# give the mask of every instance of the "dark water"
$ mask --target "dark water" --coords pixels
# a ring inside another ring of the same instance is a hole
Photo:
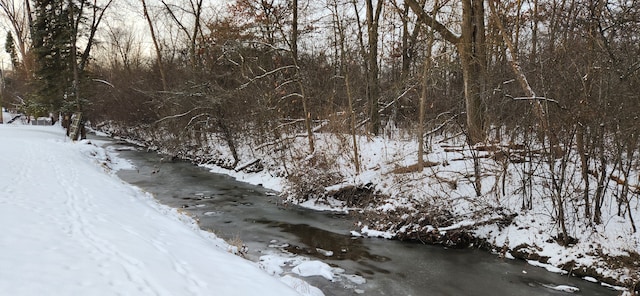
[[[203,229],[211,230],[219,236],[228,240],[242,240],[249,248],[248,259],[256,260],[267,251],[274,251],[273,244],[288,244],[287,251],[320,260],[333,266],[343,268],[347,274],[360,275],[368,281],[362,285],[342,280],[331,282],[319,277],[304,278],[311,284],[322,289],[325,295],[358,295],[357,291],[366,295],[572,295],[568,293],[550,289],[544,286],[568,285],[581,289],[576,295],[617,295],[616,291],[573,277],[550,273],[543,269],[529,265],[525,261],[501,259],[484,251],[470,249],[456,250],[434,246],[372,238],[357,238],[349,236],[350,231],[355,229],[354,221],[344,214],[318,212],[280,204],[277,196],[267,189],[239,182],[227,176],[210,173],[205,169],[183,162],[172,162],[154,153],[141,151],[121,150],[120,156],[133,162],[138,169],[121,171],[117,174],[124,180],[154,194],[161,203],[174,207],[182,208],[198,218]],[[112,147],[129,147],[122,144],[113,144]],[[333,252],[332,256],[326,256],[327,251]]]

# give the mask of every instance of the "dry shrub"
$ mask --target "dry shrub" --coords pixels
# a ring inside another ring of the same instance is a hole
[[[287,185],[284,193],[288,198],[303,201],[315,198],[322,198],[326,196],[325,188],[343,181],[343,177],[340,172],[335,170],[336,166],[335,159],[328,158],[324,153],[318,152],[305,160],[295,162],[295,167],[289,173],[287,180]]]

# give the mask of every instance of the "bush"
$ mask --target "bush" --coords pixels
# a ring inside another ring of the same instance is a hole
[[[342,174],[333,168],[338,168],[334,161],[322,153],[316,153],[305,160],[293,162],[295,166],[290,172],[287,178],[287,183],[284,194],[291,199],[299,201],[305,201],[311,199],[318,199],[326,197],[326,187],[337,184],[343,180]]]

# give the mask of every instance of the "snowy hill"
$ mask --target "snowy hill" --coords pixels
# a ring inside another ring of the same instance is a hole
[[[128,165],[117,161],[103,149],[88,141],[73,143],[66,139],[61,127],[41,127],[0,124],[0,195],[0,223],[3,233],[0,238],[0,289],[4,295],[299,295],[296,291],[278,279],[267,274],[252,263],[230,253],[227,244],[210,233],[199,230],[194,221],[172,209],[158,204],[147,194],[121,181],[110,172],[114,168]]]

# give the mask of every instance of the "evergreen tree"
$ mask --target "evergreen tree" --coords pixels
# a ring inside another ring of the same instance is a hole
[[[35,78],[31,102],[50,111],[60,111],[64,105],[65,98],[69,95],[67,91],[71,86],[73,66],[71,52],[71,34],[74,34],[70,16],[68,3],[64,0],[36,0],[34,7],[35,16],[31,30],[33,52],[35,59]]]
[[[17,53],[15,46],[15,44],[12,33],[11,35],[11,32],[7,32],[7,34],[5,44],[5,50],[10,56],[13,69],[15,70],[19,69],[19,61]]]

